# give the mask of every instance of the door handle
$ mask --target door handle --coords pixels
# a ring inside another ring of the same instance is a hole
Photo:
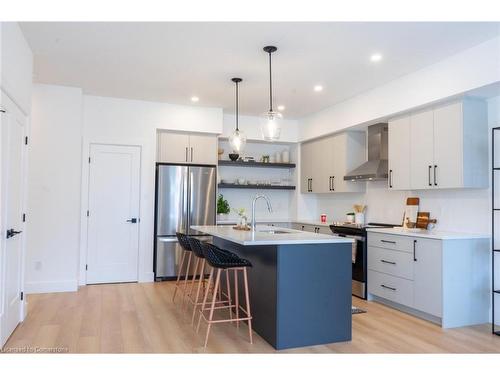
[[[434,165],[434,185],[436,186],[438,185],[437,180],[436,174],[437,166],[438,165]]]
[[[188,162],[188,147],[186,147],[185,150],[185,161]]]
[[[396,262],[388,261],[383,259],[379,260],[383,263],[394,265],[396,265]]]
[[[191,162],[193,162],[193,147],[191,147]]]
[[[432,186],[431,179],[431,173],[432,167],[430,164],[428,167],[428,185],[431,186]]]
[[[332,180],[330,175],[329,178],[329,191],[332,191]]]
[[[125,221],[131,223],[133,223],[134,224],[138,222],[138,219],[136,218],[132,218]]]
[[[393,174],[392,168],[389,172],[389,188],[392,188],[393,187],[392,182],[392,172]]]
[[[398,289],[391,287],[387,286],[383,284],[381,284],[381,288],[382,287],[386,289],[393,290],[391,291],[395,291]]]
[[[416,246],[417,240],[414,240],[413,245],[413,260],[416,261],[417,261],[416,254]]]
[[[313,191],[313,187],[312,182],[313,184],[313,180],[311,177],[310,182],[310,187],[311,185],[310,191],[312,192]]]
[[[15,231],[15,230],[11,228],[6,231],[6,237],[7,239],[13,237],[18,234],[22,233],[22,231]]]
[[[334,183],[335,179],[334,181],[335,176],[332,176],[332,191],[335,191],[335,185]]]

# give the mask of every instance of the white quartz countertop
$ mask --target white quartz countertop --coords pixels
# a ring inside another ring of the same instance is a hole
[[[394,228],[367,228],[368,232],[397,235],[435,239],[443,240],[466,239],[488,239],[489,235],[485,234],[481,234],[458,232],[445,231],[431,230],[412,230],[404,229],[401,227],[396,227]]]
[[[351,243],[354,241],[348,238],[301,231],[285,228],[281,228],[274,226],[258,225],[256,231],[242,231],[234,229],[230,226],[191,226],[192,229],[232,242],[247,246],[254,245],[284,245],[307,244],[342,243]],[[287,233],[272,233],[268,231],[283,231]]]
[[[264,219],[260,220],[258,219],[256,224],[279,223],[292,223],[310,225],[317,226],[321,226],[328,227],[333,224],[329,222],[325,223],[321,222],[322,221],[306,220],[284,219]],[[239,221],[235,217],[234,219],[222,220],[217,220],[217,225],[226,225],[235,224]]]

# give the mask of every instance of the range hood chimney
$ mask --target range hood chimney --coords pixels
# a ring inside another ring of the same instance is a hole
[[[343,180],[350,181],[385,180],[388,178],[388,123],[379,123],[368,127],[368,161],[348,173]]]

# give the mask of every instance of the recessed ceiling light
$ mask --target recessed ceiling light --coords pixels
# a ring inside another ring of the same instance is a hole
[[[199,100],[200,99],[196,96],[192,96],[194,97],[191,97],[191,101],[194,102],[198,102]]]
[[[286,110],[285,109],[286,107],[284,105],[280,105],[276,108],[280,111]]]
[[[317,92],[321,92],[323,90],[323,86],[319,85],[315,85],[314,87],[314,91]]]
[[[382,55],[378,53],[374,53],[376,54],[371,55],[370,60],[373,62],[378,62],[382,60]]]

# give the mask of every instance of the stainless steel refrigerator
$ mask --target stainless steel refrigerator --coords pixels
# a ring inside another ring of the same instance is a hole
[[[156,164],[156,186],[155,201],[156,205],[155,220],[155,235],[154,268],[156,279],[171,279],[177,277],[180,264],[182,251],[176,237],[176,231],[203,238],[201,233],[190,228],[193,225],[215,225],[216,209],[216,166],[195,166]]]

